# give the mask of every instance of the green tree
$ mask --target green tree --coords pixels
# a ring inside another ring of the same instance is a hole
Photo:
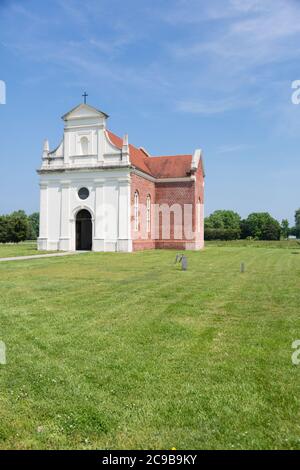
[[[295,213],[295,224],[296,226],[300,226],[300,208],[296,210]]]
[[[283,238],[287,239],[290,233],[289,223],[287,219],[283,219],[281,223],[281,234]]]
[[[300,208],[295,211],[295,224],[294,235],[298,238],[300,238]]]
[[[289,234],[293,236],[296,236],[296,227],[291,227],[289,231]]]
[[[30,240],[35,240],[38,238],[39,234],[39,213],[37,212],[34,213],[28,216],[28,220],[29,226],[27,238]]]
[[[218,210],[213,212],[209,217],[205,218],[205,223],[207,228],[222,229],[233,229],[235,230],[240,228],[240,224],[241,218],[236,212],[229,210]]]
[[[8,216],[8,239],[7,241],[11,242],[18,243],[27,239],[29,224],[27,216],[24,211],[20,210],[12,213]]]
[[[236,212],[229,210],[218,210],[213,212],[209,217],[205,218],[205,240],[217,239],[221,239],[225,240],[236,239],[240,238],[240,227],[241,217]]]
[[[273,218],[269,213],[253,213],[248,216],[246,220],[242,221],[242,238],[251,237],[261,240],[280,240],[281,227],[278,221]]]
[[[2,215],[1,217],[0,215],[0,243],[5,243],[9,241],[9,216]]]

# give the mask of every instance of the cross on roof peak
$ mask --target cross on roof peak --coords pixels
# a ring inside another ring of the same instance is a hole
[[[88,96],[88,94],[86,92],[86,90],[82,96],[84,99],[84,104],[86,104],[86,99]]]

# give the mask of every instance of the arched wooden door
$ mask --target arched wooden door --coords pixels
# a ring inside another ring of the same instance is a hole
[[[78,211],[76,218],[76,250],[88,251],[92,250],[92,219],[91,215],[89,211],[85,209]]]

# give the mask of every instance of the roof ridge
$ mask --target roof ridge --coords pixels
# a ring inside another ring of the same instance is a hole
[[[152,155],[151,157],[156,159],[160,158],[164,158],[181,157],[190,157],[193,155],[191,154],[175,154],[171,155]]]

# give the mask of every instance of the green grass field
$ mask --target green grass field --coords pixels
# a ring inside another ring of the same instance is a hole
[[[0,258],[4,258],[20,256],[25,256],[41,254],[45,253],[47,252],[38,251],[37,248],[37,243],[33,241],[28,241],[30,242],[26,242],[17,244],[10,243],[6,244],[0,243]]]
[[[158,251],[129,254],[84,254],[74,257],[0,263],[0,339],[7,344],[7,365],[0,365],[0,448],[29,449],[69,448],[88,449],[102,448],[185,449],[283,449],[300,448],[300,368],[291,363],[292,342],[300,337],[300,250],[295,246],[279,249],[273,243],[264,247],[208,244],[205,251],[188,253],[189,271],[183,272],[174,263],[175,251]],[[246,266],[246,273],[239,273],[242,260]]]

